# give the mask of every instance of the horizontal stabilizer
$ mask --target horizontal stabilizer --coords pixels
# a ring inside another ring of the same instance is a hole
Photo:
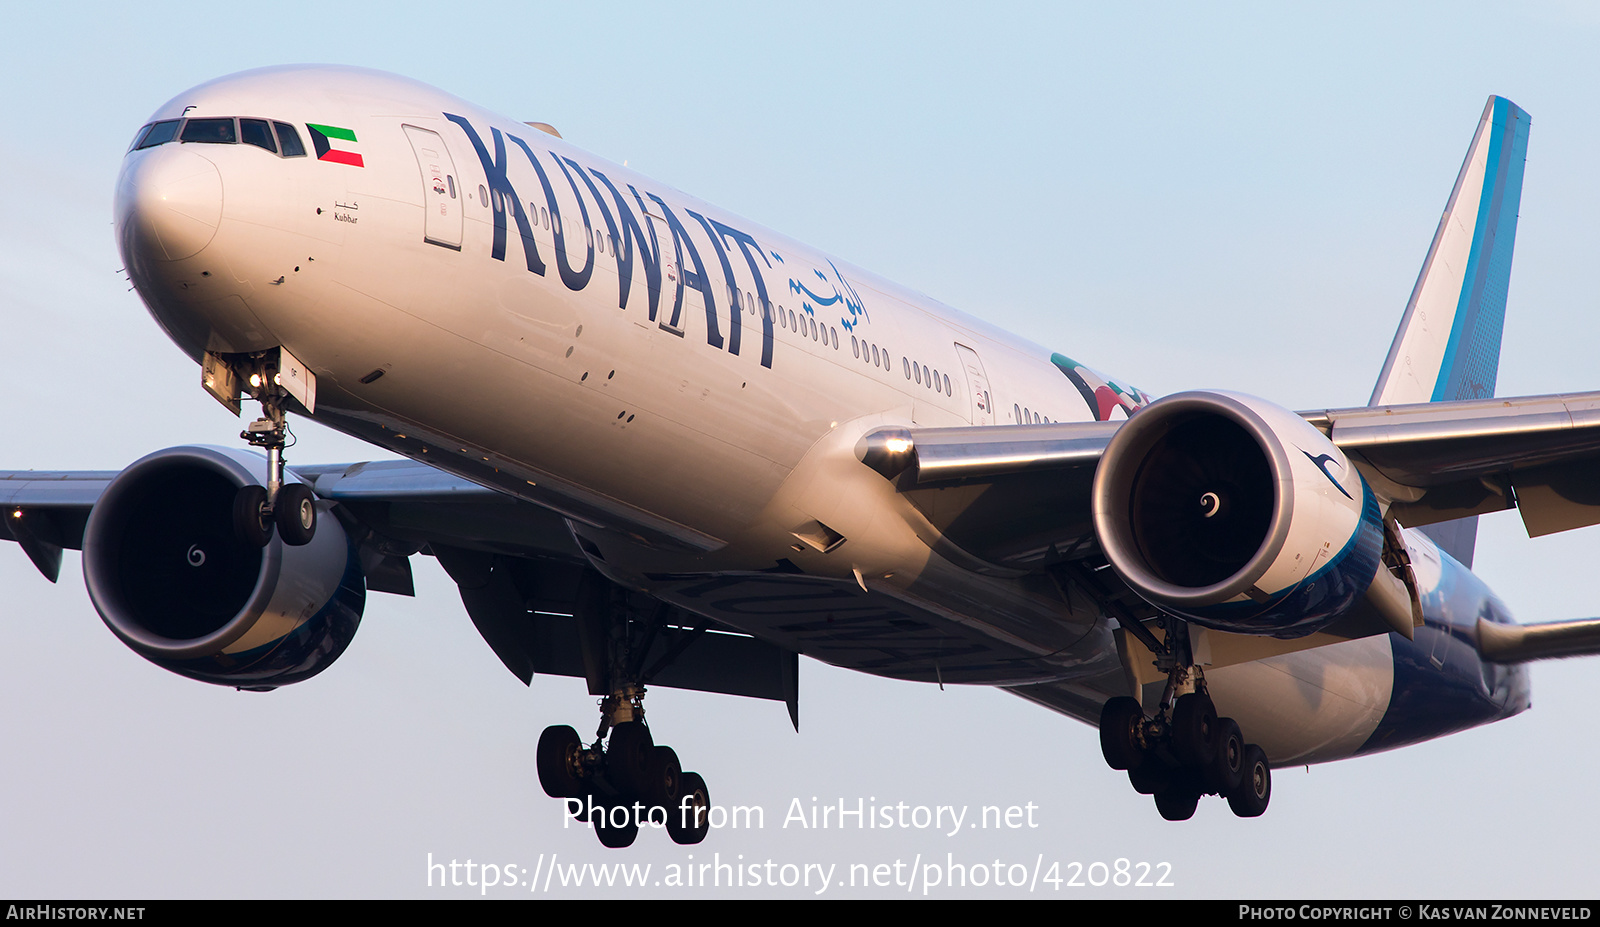
[[[1518,663],[1544,659],[1600,654],[1600,618],[1596,618],[1528,625],[1497,624],[1478,618],[1476,646],[1483,659],[1499,663]]]

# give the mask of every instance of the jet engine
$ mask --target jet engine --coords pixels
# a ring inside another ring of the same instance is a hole
[[[1372,583],[1382,556],[1383,531],[1377,502],[1361,476],[1332,441],[1298,415],[1251,396],[1218,392],[1189,392],[1166,397],[1139,411],[1117,431],[1099,462],[1093,489],[1093,517],[1102,549],[1117,574],[1142,597],[1163,610],[1214,629],[1284,638],[1302,637],[1323,628],[1352,605]]]
[[[321,518],[312,543],[299,547],[285,545],[275,535],[265,547],[256,547],[235,537],[233,503],[241,486],[266,483],[266,459],[246,451],[204,447],[179,447],[156,452],[132,464],[111,482],[93,508],[84,531],[83,562],[88,593],[105,623],[126,645],[158,666],[197,680],[252,690],[266,690],[315,676],[342,654],[359,625],[367,591],[356,550],[335,518]]]

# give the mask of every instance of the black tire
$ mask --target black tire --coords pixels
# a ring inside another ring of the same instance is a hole
[[[627,802],[644,799],[649,784],[654,742],[649,730],[642,721],[627,721],[613,727],[606,749],[606,769],[609,782]]]
[[[1268,807],[1271,795],[1271,775],[1270,766],[1263,751],[1256,745],[1250,744],[1245,747],[1244,755],[1243,776],[1240,785],[1226,796],[1231,809],[1238,817],[1254,817],[1262,815]]]
[[[595,814],[594,828],[597,836],[602,845],[608,848],[624,848],[630,846],[635,840],[639,831],[639,824],[631,808],[625,806],[609,806],[602,812]],[[626,822],[622,827],[613,826],[611,822],[618,807],[627,811]]]
[[[1138,767],[1128,771],[1128,777],[1132,786],[1138,794],[1153,795],[1170,786],[1179,778],[1176,771],[1164,762],[1151,758]]]
[[[1181,821],[1190,819],[1196,810],[1201,793],[1192,783],[1180,782],[1154,793],[1154,801],[1163,819],[1170,821]]]
[[[674,750],[669,746],[655,745],[651,755],[648,777],[642,798],[646,804],[668,810],[675,808],[681,792],[683,774],[679,760]]]
[[[285,543],[291,546],[303,546],[311,541],[315,533],[317,514],[315,506],[315,495],[309,487],[300,483],[289,483],[282,486],[273,505],[274,519],[279,535]]]
[[[264,548],[272,538],[273,522],[264,515],[268,494],[264,487],[257,485],[247,485],[240,488],[235,495],[233,506],[233,521],[235,535],[240,542],[255,548]]]
[[[1144,719],[1143,709],[1136,699],[1125,695],[1109,699],[1104,706],[1100,717],[1099,734],[1103,757],[1110,768],[1117,770],[1132,770],[1138,768],[1145,759],[1143,746],[1139,734],[1139,727]]]
[[[581,795],[572,797],[582,802],[578,807],[578,813],[572,817],[580,823],[590,823],[591,819],[590,809],[592,807],[598,810],[603,810],[605,806],[601,802],[596,800],[596,796],[591,792],[586,791]]]
[[[585,794],[586,785],[580,774],[581,767],[577,761],[583,747],[579,736],[573,728],[564,725],[547,727],[541,734],[536,751],[536,764],[540,783],[546,794],[554,798],[579,798]]]
[[[1172,738],[1174,752],[1185,765],[1197,771],[1203,771],[1211,764],[1215,756],[1218,728],[1218,720],[1215,709],[1209,697],[1199,693],[1191,693],[1180,697],[1174,705],[1172,716]]]
[[[1215,755],[1207,771],[1207,790],[1225,797],[1238,789],[1244,775],[1245,763],[1245,745],[1239,725],[1230,718],[1219,718]]]
[[[698,773],[687,772],[682,775],[679,800],[667,810],[667,831],[672,840],[678,845],[691,845],[701,843],[710,829],[709,815],[710,809],[709,793],[704,780]]]

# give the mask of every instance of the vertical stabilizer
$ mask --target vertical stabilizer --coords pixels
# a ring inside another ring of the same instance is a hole
[[[1528,115],[1509,100],[1490,96],[1369,403],[1379,405],[1486,398],[1494,395],[1530,122]],[[1475,542],[1476,518],[1468,518],[1423,529],[1457,560],[1470,567]]]
[[[1494,391],[1530,122],[1526,113],[1505,98],[1490,96],[1369,404],[1378,405],[1492,397]]]

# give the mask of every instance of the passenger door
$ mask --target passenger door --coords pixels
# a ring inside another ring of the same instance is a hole
[[[416,156],[424,189],[424,241],[458,251],[461,247],[463,222],[459,185],[452,159],[440,135],[430,130],[410,125],[402,125]]]

